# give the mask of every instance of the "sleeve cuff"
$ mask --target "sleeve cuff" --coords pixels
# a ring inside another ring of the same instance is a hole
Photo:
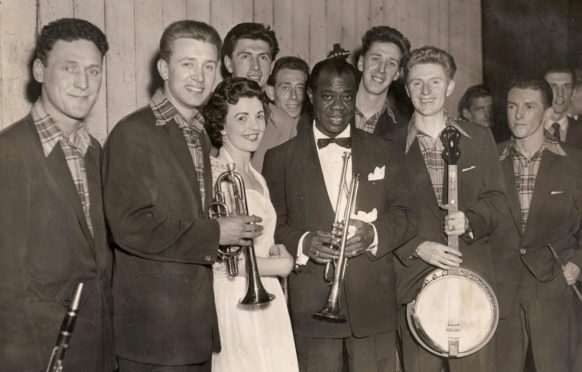
[[[373,241],[370,245],[366,250],[366,252],[372,254],[370,255],[376,256],[378,248],[378,233],[375,225],[373,224],[371,224],[373,228],[374,233],[374,237]]]
[[[307,235],[310,232],[305,232],[301,237],[299,240],[297,248],[297,256],[295,262],[296,266],[302,266],[306,264],[308,262],[309,258],[307,255],[303,254],[302,248],[304,239]]]

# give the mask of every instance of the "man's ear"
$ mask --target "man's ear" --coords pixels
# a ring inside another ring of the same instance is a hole
[[[401,69],[399,68],[395,74],[392,81],[394,81],[398,80],[399,76],[400,78],[401,73]]]
[[[233,74],[232,61],[231,59],[227,54],[224,58],[224,65],[227,71],[231,74]]]
[[[406,82],[404,84],[405,90],[407,94],[408,97],[411,98],[408,86]]]
[[[455,81],[454,80],[450,80],[447,87],[446,92],[446,97],[449,97],[452,93],[454,89],[455,85]]]
[[[265,92],[267,96],[270,100],[274,102],[275,100],[274,87],[270,85],[266,85],[265,90]]]
[[[363,55],[360,55],[358,59],[357,65],[357,69],[361,72],[363,71],[363,66],[364,68],[363,64],[364,60]]]
[[[157,62],[157,66],[158,72],[161,77],[164,81],[168,80],[169,75],[168,66],[167,62],[163,59],[159,58]]]
[[[307,96],[308,96],[311,103],[313,104],[313,94],[312,89],[308,87],[307,90]]]
[[[42,84],[44,81],[44,70],[45,66],[39,58],[36,58],[33,62],[32,70],[33,76],[34,78],[37,82]]]
[[[464,108],[462,110],[462,114],[463,118],[469,121],[472,121],[472,117],[471,114],[468,109]]]

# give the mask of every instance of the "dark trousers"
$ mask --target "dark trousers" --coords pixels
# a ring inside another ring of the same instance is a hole
[[[398,317],[399,332],[402,342],[404,372],[441,372],[447,365],[450,372],[495,372],[495,342],[493,338],[481,349],[477,352],[465,357],[456,359],[447,359],[433,354],[420,346],[409,330],[406,320],[406,306],[400,306]]]
[[[364,338],[350,337],[342,339],[324,339],[295,337],[295,343],[298,356],[299,368],[301,372],[339,372],[347,370],[354,372],[394,372],[396,367],[396,332],[388,332]],[[348,358],[348,368],[342,368],[344,347],[347,352]]]
[[[120,357],[119,360],[119,372],[211,372],[211,361],[209,360],[204,363],[200,364],[181,366],[165,366],[148,364],[124,359]]]
[[[509,317],[500,321],[496,336],[498,345],[497,350],[497,371],[505,372],[523,371],[527,351],[530,347],[537,372],[576,371],[573,366],[574,352],[576,344],[576,324],[574,320],[573,290],[568,287],[561,273],[552,281],[545,283],[539,282],[530,273],[524,273],[518,291],[519,305]]]

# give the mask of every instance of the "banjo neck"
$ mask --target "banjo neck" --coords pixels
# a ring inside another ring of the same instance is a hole
[[[449,215],[458,212],[458,204],[457,169],[457,165],[455,164],[453,165],[448,165],[448,181],[447,192],[448,198],[447,203],[445,207],[448,211]],[[448,236],[448,247],[452,248],[458,251],[459,249],[459,241],[458,236]]]

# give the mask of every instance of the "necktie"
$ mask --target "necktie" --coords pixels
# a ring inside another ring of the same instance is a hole
[[[340,146],[346,148],[350,148],[351,146],[351,139],[350,137],[346,137],[338,138],[332,137],[334,138],[324,138],[318,139],[317,143],[318,149],[321,149],[327,146],[331,143],[335,143]]]
[[[553,134],[556,139],[556,140],[561,141],[560,134],[560,127],[559,123],[555,122],[552,124]]]

